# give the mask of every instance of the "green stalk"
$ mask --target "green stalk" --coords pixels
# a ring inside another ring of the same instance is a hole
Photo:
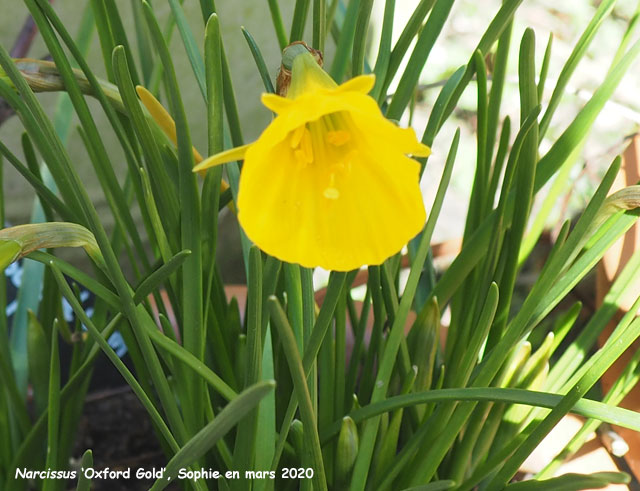
[[[179,170],[179,191],[181,238],[182,249],[189,249],[192,253],[182,266],[182,327],[184,347],[200,360],[204,359],[203,293],[201,239],[201,214],[199,194],[195,176],[192,171],[194,165],[191,141],[171,56],[150,6],[145,2],[144,7],[145,18],[151,32],[151,36],[163,65],[168,91],[169,104],[176,124]],[[188,383],[189,407],[185,414],[189,414],[186,420],[191,432],[200,427],[204,420],[204,408],[202,398],[202,382],[193,377]]]
[[[289,368],[294,384],[294,394],[299,404],[304,430],[305,443],[311,453],[311,460],[314,471],[313,479],[314,489],[327,490],[327,485],[318,433],[316,416],[313,410],[306,380],[305,370],[297,348],[292,329],[276,297],[272,296],[269,300],[272,319],[278,330]]]
[[[60,366],[58,342],[58,331],[55,321],[51,333],[50,371],[48,397],[47,443],[47,448],[45,468],[56,469],[59,463],[58,449],[59,445],[58,438],[61,421],[60,406]],[[43,491],[49,491],[56,488],[56,480],[47,479],[43,481]]]

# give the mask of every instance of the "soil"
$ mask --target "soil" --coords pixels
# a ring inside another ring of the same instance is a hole
[[[166,466],[167,460],[155,436],[150,419],[145,409],[129,387],[123,387],[95,392],[88,395],[78,430],[76,445],[73,455],[79,464],[82,455],[87,448],[92,450],[95,470],[109,469],[114,470],[125,470],[129,467],[131,474],[130,479],[93,480],[91,489],[99,491],[129,491],[148,490],[156,479],[139,479],[135,477],[137,469],[159,469]],[[181,489],[177,484],[173,484],[164,489],[175,490]]]

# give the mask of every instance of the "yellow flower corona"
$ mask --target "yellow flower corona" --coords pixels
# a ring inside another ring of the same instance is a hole
[[[402,129],[385,119],[373,98],[367,95],[374,85],[374,75],[359,76],[339,86],[324,72],[310,53],[296,55],[292,62],[291,83],[286,97],[264,93],[261,101],[278,115],[254,143],[226,151],[210,157],[195,167],[194,171],[244,158],[237,203],[239,221],[248,237],[266,253],[287,262],[339,271],[349,271],[365,265],[377,265],[396,253],[423,228],[426,216],[419,184],[419,163],[406,155],[428,156],[431,149],[418,141],[412,129]]]

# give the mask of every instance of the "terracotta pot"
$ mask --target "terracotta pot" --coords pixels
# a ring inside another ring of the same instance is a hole
[[[637,223],[604,255],[597,271],[597,301],[600,306],[612,283],[640,245],[640,228]],[[612,192],[626,186],[633,185],[640,181],[640,136],[636,135],[624,153],[621,170],[612,188]],[[623,428],[615,427],[616,431],[628,444],[629,450],[625,456],[626,461],[637,479],[640,479],[640,433]],[[612,321],[600,336],[599,341],[600,347],[604,344],[620,319],[631,307],[640,292],[640,277],[637,277],[633,286],[629,291],[627,296],[621,299],[620,308]],[[618,360],[614,364],[602,378],[601,382],[604,392],[608,390],[623,371],[633,353],[640,348],[640,341],[636,341],[628,351]],[[636,411],[640,411],[640,390],[636,387],[627,396],[619,406]]]

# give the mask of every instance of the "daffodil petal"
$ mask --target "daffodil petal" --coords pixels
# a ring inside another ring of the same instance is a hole
[[[420,142],[418,142],[417,146],[412,150],[409,153],[414,156],[419,157],[429,157],[431,154],[431,148],[428,146]]]
[[[227,150],[214,155],[207,158],[193,168],[193,172],[198,172],[211,167],[214,166],[226,163],[243,159],[247,150],[254,144],[247,144]]]
[[[161,129],[166,136],[175,144],[177,140],[176,137],[176,128],[174,120],[158,100],[154,97],[152,93],[142,86],[136,86],[136,91],[141,101],[151,116]]]
[[[176,128],[174,120],[158,100],[154,97],[152,93],[142,86],[136,86],[136,91],[141,101],[153,119],[158,125],[167,138],[175,144],[177,144]],[[196,163],[200,163],[203,159],[195,147],[192,147],[193,156]]]
[[[373,88],[375,84],[375,75],[371,74],[366,75],[361,75],[353,78],[338,86],[335,92],[346,92],[351,91],[360,92],[364,94],[368,94]]]
[[[415,132],[412,128],[401,128],[383,117],[374,117],[372,112],[364,110],[366,108],[359,108],[359,110],[354,110],[350,114],[353,119],[356,126],[361,129],[367,139],[373,144],[381,140],[397,149],[400,153],[413,155],[417,157],[428,157],[432,150],[426,145],[422,144],[417,138]]]
[[[281,113],[290,108],[293,102],[292,100],[272,93],[263,93],[261,97],[262,104],[269,109],[276,113]]]

